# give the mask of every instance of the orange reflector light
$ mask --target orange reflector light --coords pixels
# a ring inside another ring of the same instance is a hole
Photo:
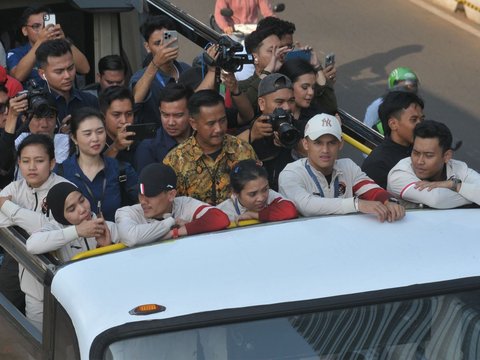
[[[143,304],[145,305],[140,305],[129,311],[129,314],[134,315],[146,315],[165,311],[166,307],[161,305],[153,304]]]

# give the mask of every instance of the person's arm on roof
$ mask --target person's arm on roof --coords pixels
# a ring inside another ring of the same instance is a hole
[[[433,208],[444,209],[453,208],[469,204],[471,202],[460,194],[445,188],[435,188],[430,191],[416,189],[417,183],[421,181],[413,172],[413,170],[406,170],[402,165],[405,159],[404,159],[389,172],[387,190],[396,195],[402,199],[415,203],[424,204]]]
[[[141,222],[140,219],[143,215],[143,211],[140,205],[135,205],[133,206],[128,206],[118,209],[115,215],[115,224],[116,222],[120,241],[127,246],[130,247],[141,244],[145,244],[160,239],[169,232],[172,226],[175,225],[175,219],[171,217],[163,220],[153,220],[150,222]]]
[[[11,196],[7,195],[6,196],[3,190],[0,197],[0,227],[16,226],[20,227],[30,234],[43,226],[49,220],[41,213],[26,209],[21,207],[10,200]]]
[[[39,230],[31,234],[26,243],[26,248],[29,253],[36,254],[43,254],[52,251],[54,251],[75,240],[80,237],[74,225],[69,226],[62,228],[56,224],[51,222],[48,222]]]
[[[227,215],[220,210],[214,207],[210,206],[206,204],[201,204],[195,211],[193,216],[193,220],[189,222],[184,225],[186,233],[183,235],[191,235],[200,233],[209,232],[220,230],[227,228],[230,223]],[[182,230],[180,226],[179,231],[179,235],[182,235]]]
[[[284,198],[278,193],[272,190],[269,190],[269,204],[263,209],[258,213],[258,219],[262,222],[281,221],[296,218],[298,215],[297,210],[293,202],[289,200]]]
[[[357,210],[363,213],[377,215],[378,220],[382,222],[386,220],[390,222],[399,220],[405,216],[405,208],[399,204],[389,200],[394,197],[394,196],[382,188],[366,175],[353,161],[349,160],[349,165],[353,174],[353,193],[360,198],[357,205]]]

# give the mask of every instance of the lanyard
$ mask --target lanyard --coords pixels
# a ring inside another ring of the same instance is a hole
[[[166,85],[165,80],[161,74],[157,71],[156,75],[155,75],[157,80],[161,85],[163,87],[167,86]],[[176,66],[174,65],[173,65],[175,70],[179,78],[180,73]],[[174,81],[177,82],[177,80]]]
[[[232,199],[235,209],[235,210],[237,214],[237,215],[241,215],[241,213],[238,203],[238,198],[235,198],[234,202]]]
[[[305,163],[305,167],[307,171],[307,172],[314,182],[317,187],[318,191],[318,195],[322,197],[325,197],[323,190],[319,181],[317,177],[316,177],[307,161]],[[334,182],[334,197],[337,198],[339,197],[339,182],[338,177],[335,177]]]
[[[97,201],[97,214],[101,214],[102,210],[101,208],[102,206],[102,202],[105,194],[106,184],[106,173],[103,182],[101,199],[97,200],[87,182],[82,178],[80,174],[76,173],[75,175],[82,181],[88,193],[92,199],[93,202]]]
[[[156,78],[160,83],[162,87],[165,87],[165,82],[162,76],[157,72],[156,74]]]

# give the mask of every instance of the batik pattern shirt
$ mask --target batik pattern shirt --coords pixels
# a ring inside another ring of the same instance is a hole
[[[194,135],[192,136],[183,143],[170,151],[164,159],[164,164],[171,166],[177,174],[177,191],[178,195],[189,196],[212,205],[216,205],[225,200],[230,196],[229,185],[229,174],[231,170],[239,161],[247,159],[258,159],[252,147],[247,143],[231,135],[225,135],[221,151],[215,159],[205,154],[199,145]]]

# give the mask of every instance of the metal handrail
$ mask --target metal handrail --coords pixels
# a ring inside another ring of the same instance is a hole
[[[9,228],[0,228],[0,246],[14,258],[18,263],[23,265],[27,271],[31,273],[35,278],[37,280],[43,284],[45,281],[48,270],[54,271],[55,265],[52,263],[43,255],[35,256],[31,254],[27,251],[25,242],[26,242],[24,235],[18,229],[11,227]]]

